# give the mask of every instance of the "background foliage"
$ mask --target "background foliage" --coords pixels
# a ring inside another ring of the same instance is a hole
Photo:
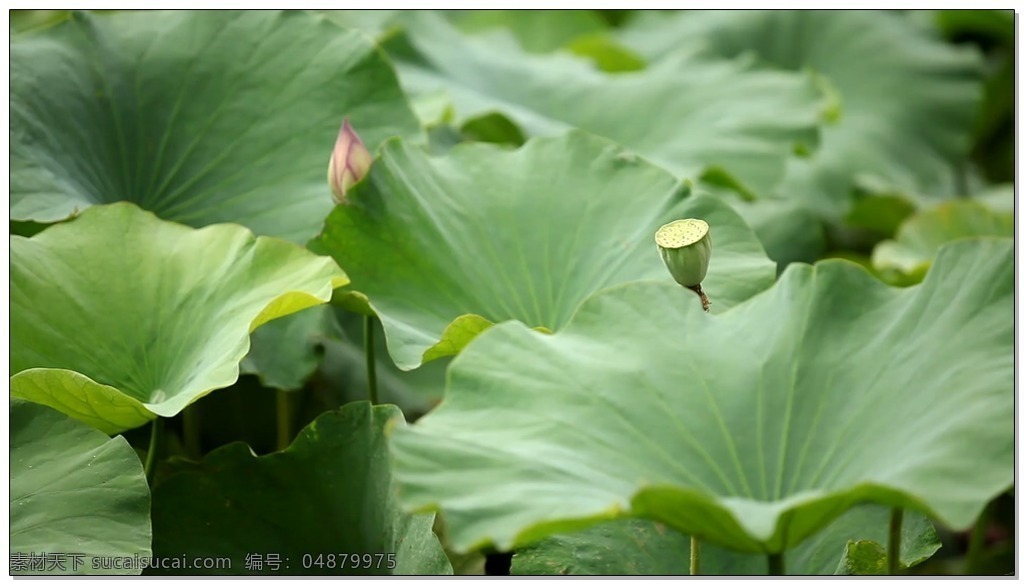
[[[139,11],[11,12],[11,553],[14,574],[62,572],[30,562],[32,553],[227,557],[231,569],[146,569],[151,574],[685,573],[691,533],[703,539],[704,573],[763,574],[766,552],[785,551],[790,573],[871,574],[885,569],[889,506],[906,507],[899,562],[911,574],[1001,574],[1013,572],[1013,450],[1014,16],[1011,11]],[[657,226],[682,216],[704,217],[712,226],[714,250],[705,288],[712,301],[711,316],[663,270],[652,241]],[[335,208],[324,174],[338,127],[347,116],[375,158],[373,169]],[[330,567],[324,554],[395,554],[394,567]],[[380,405],[365,401],[369,372],[375,372]],[[285,569],[252,561],[285,557]]]

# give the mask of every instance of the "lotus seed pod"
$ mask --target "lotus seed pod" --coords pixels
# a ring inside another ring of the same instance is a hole
[[[368,173],[373,162],[372,155],[350,124],[346,117],[339,132],[333,152],[331,156],[328,171],[328,181],[332,190],[332,197],[336,204],[347,203],[346,194],[353,185],[363,179]]]
[[[707,273],[712,249],[709,223],[699,219],[681,219],[662,226],[654,235],[662,258],[672,277],[681,285],[692,288],[700,285]]]

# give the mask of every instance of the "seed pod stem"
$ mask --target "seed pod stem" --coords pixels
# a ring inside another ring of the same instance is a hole
[[[687,287],[698,295],[701,299],[702,307],[705,312],[708,312],[711,303],[710,301],[703,291],[700,284],[696,285]]]

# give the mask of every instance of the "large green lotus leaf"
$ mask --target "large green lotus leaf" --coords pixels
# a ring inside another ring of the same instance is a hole
[[[164,557],[217,557],[231,559],[231,568],[188,571],[176,574],[295,575],[451,574],[451,567],[432,529],[434,514],[409,515],[402,512],[393,494],[390,458],[386,447],[384,432],[386,425],[403,424],[401,411],[392,405],[373,406],[364,400],[322,415],[304,429],[286,451],[257,458],[244,443],[236,443],[217,449],[195,464],[181,463],[182,469],[156,486],[153,497],[154,555]],[[345,554],[375,554],[369,570],[361,556],[355,569],[349,560],[340,558]],[[265,562],[268,554],[276,555],[280,565],[253,566],[251,555]],[[393,554],[394,566],[387,568],[387,554]]]
[[[581,531],[553,536],[515,552],[511,573],[523,575],[602,574],[631,575],[684,575],[689,573],[690,537],[649,520],[628,519],[605,522]],[[785,559],[786,573],[794,575],[832,575],[837,569],[849,540],[887,544],[890,510],[879,505],[865,504],[851,509],[824,529],[787,552]],[[763,575],[767,573],[766,556],[739,553],[709,544],[700,546],[700,573],[706,575]],[[932,556],[940,546],[937,534],[927,518],[920,514],[908,513],[903,520],[900,557],[904,566],[912,566]]]
[[[587,10],[470,10],[455,12],[450,18],[461,30],[471,33],[486,33],[498,29],[506,30],[513,35],[524,50],[533,53],[546,53],[560,49],[579,37],[605,31],[608,27],[607,23],[595,12]]]
[[[162,220],[128,202],[89,208],[73,221],[55,225],[31,238],[11,237],[11,395],[49,405],[111,434],[138,426],[157,416],[173,416],[206,393],[233,383],[238,375],[239,363],[249,350],[249,333],[265,322],[328,301],[334,288],[348,282],[346,276],[330,258],[318,257],[292,243],[268,237],[257,237],[239,225],[217,225],[197,230]]]
[[[10,400],[10,536],[11,574],[141,574],[141,567],[125,568],[123,562],[109,563],[100,558],[149,556],[151,536],[149,487],[139,459],[124,437],[111,438],[46,406],[18,400]]]
[[[574,54],[591,60],[598,69],[610,73],[617,73],[643,70],[646,66],[646,61],[619,43],[607,33],[596,33],[591,35],[580,37],[568,44],[565,48]]]
[[[844,218],[844,223],[850,228],[868,230],[887,238],[892,238],[900,225],[915,212],[916,208],[914,204],[897,194],[888,195],[875,193],[867,196],[855,198],[848,212]]]
[[[826,232],[822,223],[812,212],[792,200],[776,199],[759,199],[755,201],[747,201],[730,195],[726,192],[719,191],[756,234],[769,257],[778,263],[780,271],[791,262],[803,262],[812,263],[822,257],[827,247]]]
[[[347,28],[358,29],[378,42],[382,42],[397,32],[404,17],[404,11],[393,9],[370,10],[348,9],[338,9],[336,10],[323,10],[322,14]]]
[[[352,278],[353,288],[365,294],[382,321],[391,356],[402,370],[414,368],[424,361],[455,354],[480,332],[496,322],[512,319],[554,331],[564,325],[583,300],[597,289],[640,278],[673,282],[659,256],[653,237],[658,227],[676,218],[701,217],[711,224],[714,251],[703,287],[712,300],[712,311],[722,311],[771,285],[775,268],[748,227],[726,204],[711,196],[690,196],[678,179],[608,141],[575,130],[558,138],[533,139],[515,152],[487,144],[459,145],[442,157],[430,158],[420,149],[395,140],[386,143],[367,180],[351,193],[349,206],[339,206],[329,215],[322,235],[310,245],[334,256]],[[691,301],[699,307],[698,296],[688,291]]]
[[[10,31],[14,34],[21,34],[41,30],[55,25],[68,18],[70,10],[10,10]]]
[[[843,556],[837,569],[834,574],[841,575],[888,575],[887,564],[887,557],[885,549],[879,543],[869,540],[861,540],[859,541],[849,541],[844,549]]]
[[[881,242],[874,248],[871,260],[875,269],[883,273],[894,273],[894,279],[901,283],[910,284],[921,281],[941,246],[956,239],[978,236],[991,236],[1014,237],[1014,216],[1012,212],[994,211],[978,201],[960,199],[946,202],[919,212],[901,225],[894,239]]]
[[[974,50],[955,48],[919,28],[901,15],[886,12],[781,10],[777,11],[688,11],[669,16],[644,12],[620,36],[624,43],[650,59],[670,58],[682,47],[697,45],[731,58],[750,52],[774,68],[814,71],[835,91],[842,108],[840,120],[823,128],[820,147],[808,158],[792,160],[777,194],[794,199],[837,222],[847,210],[854,188],[867,182],[886,191],[898,191],[909,197],[950,195],[956,191],[956,166],[965,159],[970,145],[972,122],[981,99],[980,61]]]
[[[386,58],[362,33],[342,28],[321,16],[298,12],[246,11],[146,11],[96,15],[75,12],[66,22],[39,33],[15,36],[11,48],[11,218],[55,222],[91,205],[128,199],[166,219],[198,227],[221,222],[242,223],[257,233],[303,242],[315,233],[332,204],[325,180],[327,164],[341,120],[347,115],[371,149],[391,135],[419,136],[420,130]]]
[[[827,246],[825,225],[815,213],[791,199],[767,198],[749,199],[736,192],[729,185],[700,181],[693,185],[694,192],[712,194],[728,202],[754,231],[770,259],[777,262],[780,273],[789,263],[797,261],[811,263],[821,258]]]
[[[860,267],[843,260],[791,265],[773,288],[719,315],[707,315],[689,300],[690,291],[662,283],[633,282],[590,296],[564,330],[549,336],[514,322],[496,325],[469,346],[449,365],[445,401],[409,429],[397,429],[392,442],[401,494],[409,509],[443,508],[452,543],[458,550],[493,544],[503,550],[615,516],[639,516],[742,552],[778,552],[797,545],[857,503],[868,501],[918,510],[956,529],[967,529],[988,501],[1014,482],[1013,241],[995,238],[956,242],[943,249],[923,284],[907,289],[887,287]]]
[[[415,54],[395,50],[401,83],[412,96],[446,93],[453,102],[457,124],[497,112],[515,121],[528,136],[560,135],[573,126],[615,140],[680,176],[695,179],[708,170],[720,173],[747,193],[769,193],[782,176],[785,160],[796,144],[811,145],[817,141],[817,126],[824,103],[820,90],[806,73],[759,71],[754,65],[686,54],[640,72],[609,74],[598,71],[587,60],[566,54],[535,55],[523,51],[509,33],[467,37],[435,14],[416,14],[407,18],[407,39]]]
[[[493,34],[496,29],[513,35],[521,48],[529,53],[546,53],[562,50],[591,59],[600,70],[610,72],[635,71],[645,69],[645,62],[626,48],[617,43],[610,33],[609,23],[597,11],[585,10],[484,10],[450,11],[445,13],[461,30],[474,34]]]
[[[1014,213],[1016,200],[1015,187],[1013,183],[1008,183],[1004,184],[992,185],[979,188],[977,194],[972,198],[986,206],[992,210],[997,212]]]

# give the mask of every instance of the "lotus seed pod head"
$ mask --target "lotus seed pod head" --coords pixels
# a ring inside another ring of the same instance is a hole
[[[345,118],[339,132],[330,161],[328,171],[328,181],[331,187],[333,200],[337,204],[347,203],[346,195],[349,189],[367,175],[373,162],[372,155],[353,128],[349,122],[348,118]]]
[[[680,219],[667,224],[657,230],[655,237],[661,256],[672,277],[681,285],[692,288],[700,285],[707,273],[712,249],[710,227],[708,223],[700,219]]]

